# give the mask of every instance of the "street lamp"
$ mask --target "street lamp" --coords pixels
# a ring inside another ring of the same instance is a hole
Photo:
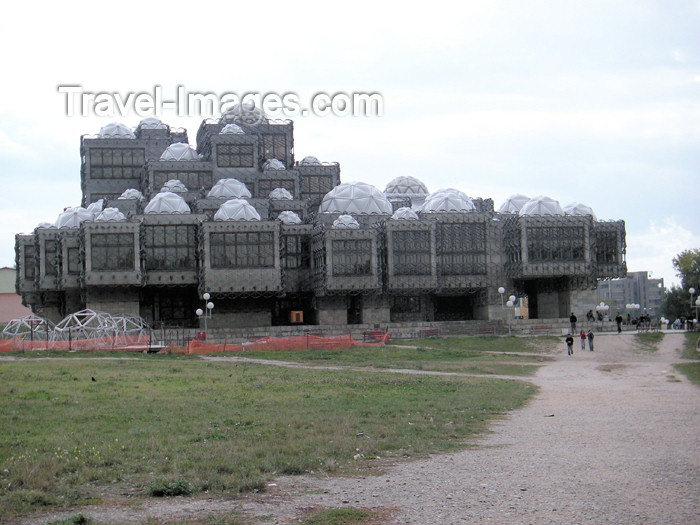
[[[501,297],[501,300],[502,310],[504,306],[503,297],[506,291],[504,287],[499,287],[498,290],[497,290]]]
[[[632,303],[631,304],[627,304],[626,303],[625,308],[629,310],[637,311],[641,308],[641,304]],[[637,319],[637,327],[638,331],[640,329],[641,319]]]
[[[510,295],[507,302],[506,303],[506,307],[511,308],[513,308],[513,312],[508,316],[508,320],[509,336],[511,335],[511,325],[512,319],[514,316],[514,307],[516,303],[516,298],[514,295]]]
[[[600,302],[600,304],[595,307],[596,311],[600,314],[601,320],[601,326],[602,326],[604,319],[605,316],[610,307],[606,304],[604,302]]]
[[[211,297],[209,293],[204,293],[202,297],[204,301],[204,309],[200,308],[196,310],[196,314],[200,319],[204,319],[205,338],[206,337],[207,325],[207,320],[211,318],[212,314],[212,311],[214,307],[214,303],[209,301],[210,297]]]

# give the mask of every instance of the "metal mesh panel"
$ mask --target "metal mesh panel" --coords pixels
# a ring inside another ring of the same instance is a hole
[[[443,275],[477,275],[486,274],[486,226],[482,223],[439,223],[437,228],[438,250],[438,274]]]
[[[392,244],[392,265],[394,275],[400,276],[409,275],[429,275],[432,273],[431,268],[431,254],[432,250],[431,233],[428,229],[423,231],[398,231],[392,232],[391,240]]]

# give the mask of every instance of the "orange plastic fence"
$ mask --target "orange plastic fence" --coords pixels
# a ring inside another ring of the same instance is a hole
[[[327,337],[312,335],[305,335],[282,338],[272,337],[266,337],[250,342],[239,344],[218,344],[197,340],[190,341],[188,345],[188,354],[209,354],[213,353],[270,350],[302,350],[315,348],[320,349],[329,349],[348,348],[354,346],[383,346],[389,338],[389,334],[385,333],[379,342],[371,343],[357,342],[350,334],[346,335]]]
[[[371,343],[357,341],[350,335],[326,337],[314,335],[305,335],[282,338],[272,337],[266,337],[240,344],[219,344],[198,340],[190,340],[186,350],[190,354],[209,354],[213,353],[270,350],[334,349],[358,346],[383,346],[389,338],[389,334],[385,333],[379,341]],[[135,335],[133,336],[121,336],[65,341],[31,341],[20,338],[14,338],[7,340],[0,340],[0,353],[18,351],[43,350],[76,350],[85,351],[90,350],[107,351],[145,351],[149,345],[150,335]]]
[[[0,353],[5,352],[32,350],[98,350],[103,351],[107,350],[122,351],[142,351],[149,346],[150,335],[122,335],[118,336],[66,341],[40,341],[36,340],[32,341],[19,338],[14,338],[7,340],[0,340]]]

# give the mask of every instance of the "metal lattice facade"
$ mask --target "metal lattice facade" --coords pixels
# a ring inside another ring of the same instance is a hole
[[[383,194],[367,184],[341,184],[339,164],[318,162],[313,156],[295,161],[292,122],[247,119],[245,113],[228,112],[219,119],[204,120],[197,134],[197,150],[187,146],[187,132],[166,126],[156,119],[146,119],[134,131],[118,126],[81,139],[83,206],[100,201],[67,228],[43,223],[30,234],[16,236],[17,289],[26,304],[54,321],[82,308],[141,316],[149,323],[195,326],[202,295],[208,291],[217,307],[210,326],[251,326],[288,324],[291,319],[308,324],[485,319],[501,316],[499,286],[529,299],[530,316],[566,315],[571,291],[595,288],[597,281],[626,275],[624,221],[597,221],[593,215],[546,214],[495,211],[492,199],[470,198],[455,190],[443,190],[432,200],[424,184],[410,177],[398,177]],[[146,207],[166,191],[171,193],[155,206]],[[102,208],[115,208],[108,213],[97,219]]]

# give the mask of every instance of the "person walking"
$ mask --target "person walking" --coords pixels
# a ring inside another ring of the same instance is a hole
[[[581,351],[585,350],[586,340],[587,340],[587,336],[584,330],[582,328],[579,335],[580,339]]]
[[[618,312],[615,318],[615,321],[617,325],[617,330],[618,334],[620,334],[622,330],[621,329],[621,324],[623,320],[623,319],[620,313]]]
[[[576,327],[577,319],[576,315],[572,312],[570,316],[570,322],[571,332],[572,334],[576,332]]]
[[[594,351],[594,336],[593,332],[589,329],[587,335],[588,342],[589,346],[589,351]]]
[[[573,354],[573,343],[574,341],[571,333],[570,333],[566,336],[565,340],[567,347],[567,354],[570,356],[574,355]]]

